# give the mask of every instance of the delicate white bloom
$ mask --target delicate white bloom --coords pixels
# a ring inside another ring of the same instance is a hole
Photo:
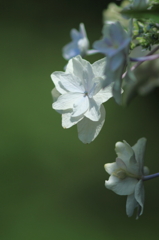
[[[103,81],[104,75],[104,71],[106,62],[104,58],[96,62],[91,65],[88,61],[82,59],[80,55],[79,55],[69,61],[66,67],[66,72],[54,72],[51,77],[55,85],[55,87],[52,92],[54,100],[52,107],[58,112],[62,114],[62,126],[65,128],[69,128],[77,123],[78,133],[79,139],[84,143],[89,143],[95,139],[99,133],[104,123],[105,119],[105,111],[104,107],[102,103],[106,102],[110,98],[112,97],[112,92],[111,85],[103,90],[101,85],[101,81]]]
[[[63,47],[62,51],[63,53],[63,57],[67,60],[68,60],[78,55],[85,56],[89,47],[89,40],[88,40],[84,24],[82,22],[79,26],[79,31],[75,30],[77,29],[72,29],[70,33],[72,41]]]
[[[115,150],[117,154],[116,162],[112,163],[105,164],[105,170],[111,175],[108,181],[105,181],[106,188],[110,189],[116,193],[120,195],[128,195],[126,205],[126,212],[129,217],[133,215],[134,210],[137,206],[138,209],[137,218],[143,213],[144,203],[144,192],[143,179],[142,181],[143,176],[149,173],[148,167],[144,167],[144,155],[146,142],[146,138],[140,138],[137,142],[132,148],[126,141],[116,143]]]

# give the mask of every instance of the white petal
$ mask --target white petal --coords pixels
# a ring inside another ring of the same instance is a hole
[[[88,61],[86,65],[85,63],[85,67],[83,69],[83,79],[82,77],[83,81],[83,85],[85,89],[86,92],[90,93],[92,89],[94,86],[95,81],[94,80],[94,75],[92,67],[90,63]]]
[[[93,63],[92,66],[94,74],[96,77],[103,77],[106,65],[106,58],[103,58]]]
[[[71,59],[70,59],[67,65],[66,70],[67,73],[70,73],[74,75],[79,78],[81,83],[83,76],[83,64],[82,66],[83,60],[80,55],[79,55],[75,57]]]
[[[81,97],[74,102],[73,106],[73,110],[72,117],[77,117],[82,115],[88,110],[89,106],[89,101],[88,97],[83,95],[82,93],[81,96]]]
[[[53,82],[54,83],[57,90],[59,92],[62,94],[66,93],[67,91],[63,86],[62,87],[60,83],[61,81],[61,80],[63,77],[64,72],[60,71],[55,71],[57,72],[53,72],[51,75],[51,78]]]
[[[99,105],[109,100],[110,97],[111,99],[112,95],[112,85],[107,86],[106,88],[102,89],[94,96],[93,97],[93,98]]]
[[[78,93],[65,93],[67,94],[60,95],[56,102],[54,103],[53,104],[53,108],[56,110],[64,110],[68,109],[73,108],[73,105],[76,100],[80,98],[81,98],[82,94]]]
[[[134,210],[138,205],[135,199],[134,194],[135,193],[132,194],[127,197],[126,206],[126,212],[129,218],[130,217],[133,215],[134,211]]]
[[[97,78],[93,78],[92,81],[93,84],[89,90],[89,93],[88,94],[91,99],[93,96],[94,96],[101,90],[102,86],[103,79],[98,77]]]
[[[56,88],[54,88],[51,92],[51,94],[53,98],[54,103],[56,101],[57,101],[58,98],[61,94],[58,92]]]
[[[72,118],[71,115],[72,115],[72,111],[62,114],[62,127],[65,128],[69,128],[76,124],[81,120],[82,120],[83,117],[80,116],[76,118]]]
[[[130,157],[134,155],[134,153],[130,145],[125,141],[123,142],[117,142],[115,145],[115,149],[116,153],[120,159],[121,159],[125,162],[126,166],[128,161],[129,161]]]
[[[87,38],[85,37],[81,39],[78,41],[78,47],[80,51],[81,56],[85,56],[86,53],[89,47],[89,42]]]
[[[97,104],[92,97],[91,99],[90,97],[89,102],[89,108],[85,114],[84,113],[85,117],[86,117],[93,121],[99,121],[100,117],[101,117],[100,106],[101,105],[97,105]]]
[[[75,57],[71,59],[70,59],[67,65],[66,70],[67,73],[71,73],[76,76],[80,79],[81,82],[83,78],[83,69],[89,64],[90,66],[90,63],[84,59],[79,55]]]
[[[59,83],[62,88],[63,86],[63,88],[67,90],[65,91],[72,92],[76,92],[83,93],[84,91],[84,89],[82,85],[82,81],[76,76],[76,78],[73,74],[67,73],[63,73],[62,75],[61,73],[60,79],[60,83]]]
[[[125,170],[127,170],[126,164],[119,158],[116,158],[116,163],[118,167],[119,168]]]
[[[111,175],[112,173],[118,169],[118,167],[116,163],[117,162],[112,162],[114,163],[108,163],[104,165],[105,171]]]
[[[135,190],[135,198],[138,203],[140,206],[140,210],[138,214],[139,217],[143,212],[144,204],[144,202],[145,194],[143,182],[141,179],[136,185]]]
[[[96,122],[92,121],[89,119],[85,117],[80,122],[79,121],[77,125],[78,131],[78,136],[80,140],[84,143],[89,143],[93,141],[96,138],[100,131],[103,126],[105,119],[105,110],[103,104],[101,107],[101,117],[98,122],[97,120]]]
[[[127,177],[128,178],[122,179],[120,179],[114,176],[110,176],[108,181],[105,181],[105,186],[109,189],[113,191],[119,195],[128,195],[132,194],[135,190],[135,187],[138,181],[136,179]]]
[[[115,146],[115,150],[119,158],[125,163],[127,167],[127,171],[138,176],[140,176],[139,171],[139,166],[137,162],[136,161],[133,149],[131,147],[126,141],[123,141],[123,143],[121,142],[117,142]]]
[[[146,140],[147,142],[146,138],[142,138],[138,140],[137,143],[132,147],[133,151],[134,149],[135,157],[139,165],[141,175],[142,173],[144,162],[144,156],[146,144]]]

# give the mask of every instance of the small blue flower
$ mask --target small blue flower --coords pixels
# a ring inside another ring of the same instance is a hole
[[[110,66],[111,70],[115,71],[125,60],[125,55],[127,55],[129,46],[131,39],[132,38],[128,35],[120,24],[119,22],[113,23],[111,21],[111,24],[108,24],[104,25],[102,33],[103,33],[103,38],[100,40],[94,42],[93,47],[100,52],[104,54],[109,58]]]
[[[63,53],[63,57],[67,60],[68,60],[78,55],[81,55],[82,57],[86,54],[89,47],[89,41],[87,37],[86,31],[83,23],[82,22],[79,26],[79,31],[75,30],[77,29],[72,29],[70,33],[72,41],[63,47],[62,51]]]

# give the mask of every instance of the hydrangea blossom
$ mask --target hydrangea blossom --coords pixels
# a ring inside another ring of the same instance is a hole
[[[108,181],[105,181],[105,186],[109,189],[120,195],[128,195],[126,205],[126,212],[129,217],[133,215],[134,210],[137,206],[138,209],[137,218],[143,213],[144,203],[144,195],[143,176],[149,173],[148,167],[144,167],[144,155],[146,142],[146,138],[140,138],[137,142],[132,148],[126,141],[116,143],[115,150],[117,154],[116,162],[112,163],[105,164],[105,170],[111,175]]]
[[[127,59],[128,59],[128,55],[129,45],[131,40],[130,33],[126,33],[125,31],[119,22],[114,23],[110,22],[110,24],[105,24],[103,30],[103,39],[100,40],[95,42],[93,46],[96,49],[107,56],[107,62],[105,70],[105,73],[106,77],[104,82],[103,83],[103,88],[107,86],[111,83],[113,82],[113,95],[115,99],[118,104],[121,104],[121,92],[122,78],[122,74],[126,65]]]
[[[105,119],[105,111],[104,107],[102,103],[107,101],[108,99],[112,97],[111,85],[103,90],[101,85],[101,81],[103,81],[104,75],[105,63],[105,59],[102,59],[96,62],[91,65],[88,61],[82,59],[80,55],[79,55],[69,61],[66,67],[66,72],[54,72],[51,77],[55,85],[55,87],[52,92],[54,100],[52,107],[58,112],[62,115],[62,126],[65,128],[69,128],[77,123],[78,133],[79,139],[84,143],[89,143],[95,139],[99,133],[104,123]]]
[[[72,29],[70,33],[72,41],[65,46],[64,46],[62,50],[63,54],[63,57],[67,60],[68,60],[78,55],[84,56],[86,54],[89,47],[89,40],[88,40],[84,24],[82,22],[79,26],[79,31],[75,30],[77,29]]]

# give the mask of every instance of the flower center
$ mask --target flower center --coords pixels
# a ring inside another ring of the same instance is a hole
[[[135,178],[136,179],[140,179],[140,177],[125,170],[120,168],[121,169],[117,169],[114,173],[113,171],[112,175],[118,177],[120,179],[125,179],[127,177]]]
[[[88,96],[88,92],[86,90],[84,93],[84,97]]]

